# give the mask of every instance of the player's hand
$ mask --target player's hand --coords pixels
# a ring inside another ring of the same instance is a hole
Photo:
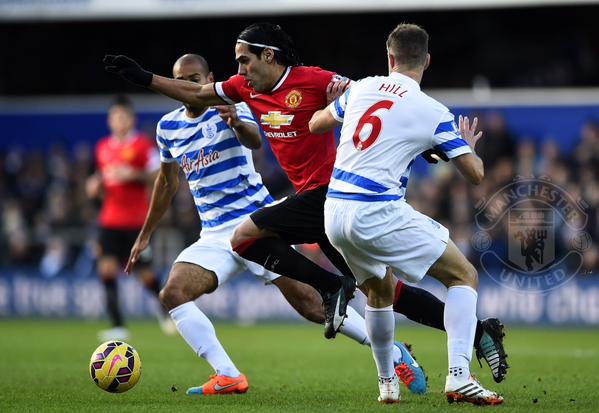
[[[86,194],[90,199],[94,199],[98,197],[100,193],[102,186],[102,181],[101,177],[95,174],[87,178],[85,185]]]
[[[351,81],[347,78],[334,79],[327,85],[326,91],[327,97],[327,105],[331,103],[345,92],[349,85]]]
[[[459,130],[462,137],[468,144],[473,151],[478,140],[482,137],[483,133],[482,131],[475,131],[478,124],[478,118],[474,117],[471,125],[468,117],[460,115],[459,118]]]
[[[236,110],[235,105],[220,105],[213,107],[218,111],[221,118],[226,122],[229,127],[233,128],[237,127],[242,123],[238,115]]]
[[[126,274],[131,275],[134,266],[137,262],[141,254],[149,245],[149,241],[150,241],[149,237],[142,237],[140,233],[133,246],[129,257],[124,270]]]
[[[428,163],[435,164],[439,161],[441,160],[446,162],[450,161],[446,154],[442,151],[437,150],[433,149],[429,149],[420,154]]]
[[[105,55],[103,62],[105,66],[105,70],[111,73],[114,73],[135,84],[140,86],[147,87],[151,84],[153,76],[151,72],[144,70],[139,64],[129,57],[122,55]]]

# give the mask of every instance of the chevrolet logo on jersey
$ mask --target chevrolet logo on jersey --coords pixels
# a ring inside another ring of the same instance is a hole
[[[287,126],[291,125],[294,115],[284,115],[279,111],[269,111],[268,114],[263,114],[261,117],[261,124],[270,126],[270,128],[275,129],[280,129],[281,126]]]

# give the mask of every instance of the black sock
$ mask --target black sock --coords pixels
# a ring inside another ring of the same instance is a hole
[[[111,280],[103,280],[103,284],[105,289],[106,302],[107,310],[109,317],[114,327],[119,327],[124,326],[123,318],[119,308],[118,291],[118,287],[116,278]]]
[[[428,291],[408,285],[399,280],[396,289],[393,307],[395,312],[401,313],[409,319],[415,322],[445,331],[444,322],[444,308],[445,304]],[[475,344],[479,341],[482,334],[481,322],[477,320],[475,336]]]
[[[355,279],[355,277],[348,266],[343,257],[332,245],[327,238],[317,243],[323,253],[335,267],[344,275]]]
[[[402,314],[412,321],[439,329],[445,331],[443,317],[444,319],[444,303],[438,299],[432,294],[422,289],[410,286],[399,280],[396,289],[393,307],[395,311]]]
[[[326,292],[336,292],[341,286],[341,282],[338,276],[323,269],[295,250],[281,239],[275,238],[264,238],[247,241],[235,247],[234,250],[242,257],[258,264],[273,272],[307,284],[316,289],[321,295]]]

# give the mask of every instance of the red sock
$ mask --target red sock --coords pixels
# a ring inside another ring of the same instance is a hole
[[[399,279],[395,287],[395,291],[393,303],[393,307],[395,312],[399,312],[397,308],[399,307],[398,305],[403,285],[405,284],[400,280]]]
[[[232,249],[241,256],[243,256],[243,253],[255,243],[258,240],[253,238],[248,240],[247,240],[233,247]]]

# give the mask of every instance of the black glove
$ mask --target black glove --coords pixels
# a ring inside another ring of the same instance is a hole
[[[145,70],[136,62],[127,56],[121,55],[106,55],[103,60],[105,66],[105,70],[111,73],[114,73],[119,75],[125,79],[139,86],[147,87],[152,83],[153,74]]]
[[[436,155],[437,156],[442,160],[448,163],[449,159],[445,153],[441,151],[433,149],[430,149],[425,151],[420,155],[429,163],[434,164],[438,163],[438,160],[433,157],[432,155]]]

